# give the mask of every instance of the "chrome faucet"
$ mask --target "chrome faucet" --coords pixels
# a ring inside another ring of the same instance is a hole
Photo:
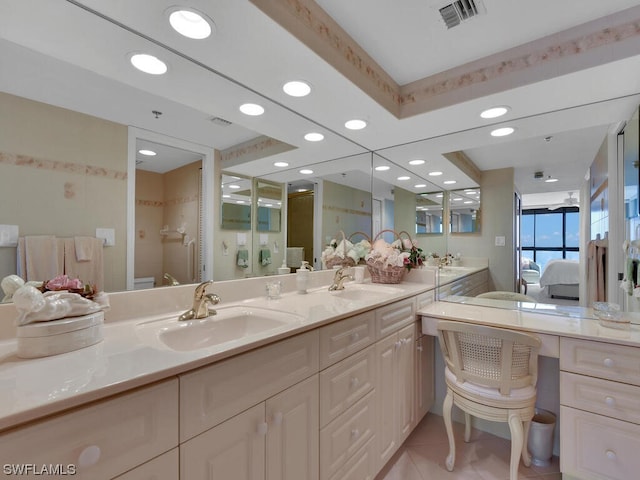
[[[194,295],[193,307],[189,310],[180,315],[178,320],[181,321],[196,319],[201,319],[216,314],[216,311],[211,307],[219,303],[221,299],[217,294],[207,294],[206,289],[209,285],[213,284],[213,280],[209,280],[198,285],[195,290]]]
[[[332,285],[329,287],[329,291],[343,290],[344,286],[343,284],[346,279],[350,279],[353,280],[353,277],[344,271],[349,267],[343,267],[335,271],[334,277]]]
[[[181,284],[170,274],[169,273],[165,273],[163,277],[164,279],[168,281],[168,285],[172,286],[176,286]]]

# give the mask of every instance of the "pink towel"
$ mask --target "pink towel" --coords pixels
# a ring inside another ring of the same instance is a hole
[[[61,261],[62,253],[58,248],[58,242],[55,236],[51,235],[44,235],[40,236],[24,236],[24,249],[20,249],[23,259],[17,260],[24,265],[25,281],[46,281],[62,273],[63,271],[63,265]]]
[[[68,238],[64,239],[64,273],[70,277],[75,278],[79,278],[82,282],[95,285],[97,291],[102,291],[104,287],[104,280],[102,240],[94,237],[86,237],[91,244],[92,255],[90,261],[79,261],[76,249],[76,242],[74,238]]]

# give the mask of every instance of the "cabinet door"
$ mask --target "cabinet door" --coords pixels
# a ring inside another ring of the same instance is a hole
[[[234,417],[190,440],[180,446],[180,478],[191,480],[261,480],[265,478],[265,443],[267,428],[265,421],[265,406],[263,402]]]
[[[267,480],[317,480],[319,476],[319,385],[318,374],[293,386],[281,393],[266,401],[266,416],[269,427],[267,435],[266,456]]]
[[[378,376],[376,387],[377,406],[376,410],[378,420],[376,432],[378,462],[377,467],[382,467],[388,461],[399,446],[397,438],[396,428],[397,386],[395,379],[396,349],[400,348],[397,334],[393,334],[376,343],[376,368]]]
[[[416,342],[416,363],[415,376],[416,374],[415,385],[416,390],[415,399],[415,413],[414,424],[419,423],[429,410],[433,404],[434,400],[434,337],[426,336],[419,336]]]
[[[414,395],[415,387],[414,383],[415,377],[415,324],[411,324],[404,328],[398,332],[398,342],[400,346],[396,350],[396,354],[395,377],[397,381],[396,391],[398,396],[397,415],[397,424],[396,429],[399,435],[398,444],[400,444],[408,437],[414,425]]]
[[[116,478],[113,480],[175,480],[179,479],[179,452],[177,447],[169,451]]]

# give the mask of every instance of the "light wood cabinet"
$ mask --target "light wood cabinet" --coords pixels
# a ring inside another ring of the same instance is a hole
[[[414,382],[415,388],[414,415],[414,424],[417,425],[433,406],[435,396],[434,387],[434,351],[435,341],[434,337],[424,335],[418,335],[415,344],[415,378]]]
[[[179,478],[179,450],[177,447],[157,457],[115,478],[114,480],[175,480]]]
[[[377,416],[378,420],[376,434],[378,439],[377,460],[378,469],[382,467],[391,457],[410,433],[414,425],[414,412],[415,348],[416,328],[414,323],[403,328],[396,333],[388,336],[376,344],[376,370],[378,375]]]
[[[476,296],[481,293],[484,293],[488,291],[489,276],[488,268],[471,274],[445,284],[439,285],[437,288],[437,292],[436,296],[438,300],[442,300],[444,298],[452,295],[463,296]]]

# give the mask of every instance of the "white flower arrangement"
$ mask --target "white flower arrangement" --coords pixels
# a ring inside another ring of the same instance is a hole
[[[332,239],[330,243],[322,253],[321,258],[325,264],[330,263],[338,259],[342,260],[353,259],[354,264],[358,264],[360,260],[366,256],[371,249],[371,245],[368,240],[364,239],[354,244],[345,238],[338,243],[336,239]]]
[[[410,251],[403,251],[404,247],[408,250],[413,246],[410,240],[401,241],[399,238],[390,244],[382,239],[378,239],[373,243],[371,251],[365,256],[365,260],[373,262],[382,266],[394,266],[403,267],[409,262]],[[404,244],[408,241],[408,245]]]

